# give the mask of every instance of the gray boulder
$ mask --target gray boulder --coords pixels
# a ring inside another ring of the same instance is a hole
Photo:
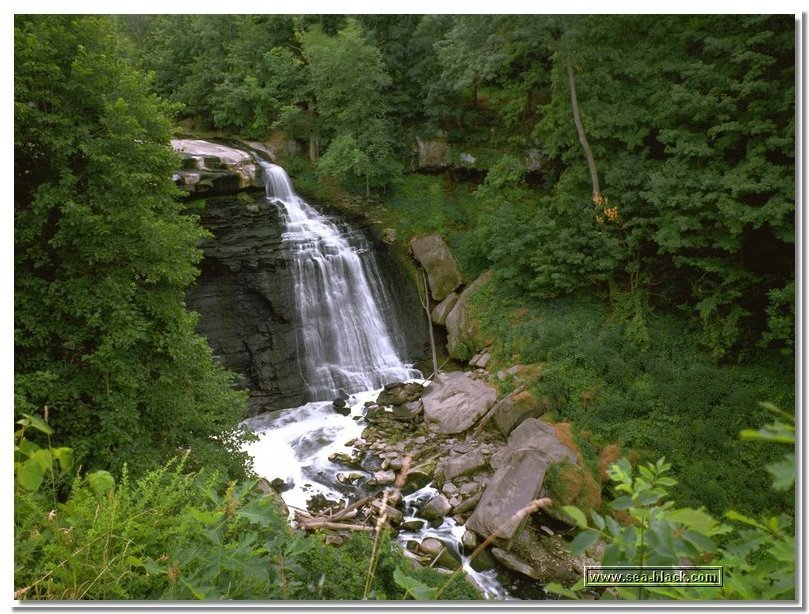
[[[449,513],[452,508],[447,498],[442,495],[436,495],[425,504],[420,511],[420,516],[428,520],[434,520],[441,519]]]
[[[470,359],[480,344],[477,339],[477,330],[469,314],[469,306],[470,298],[491,278],[491,274],[488,270],[466,288],[461,294],[453,308],[446,317],[447,339],[447,352],[454,358],[465,360]]]
[[[443,465],[444,476],[446,480],[451,480],[459,476],[467,475],[478,471],[487,466],[487,460],[482,450],[477,449],[470,452],[450,459]]]
[[[438,375],[422,397],[425,420],[431,430],[444,434],[461,433],[472,427],[492,406],[496,399],[496,390],[481,381],[472,379],[464,372],[452,372]]]
[[[417,137],[416,140],[418,151],[418,168],[421,170],[436,170],[445,168],[449,166],[451,162],[448,148],[445,138],[422,139]]]
[[[414,257],[423,267],[427,274],[431,296],[437,301],[441,301],[445,298],[462,283],[462,278],[456,262],[444,240],[437,234],[431,234],[414,237],[410,242],[410,249]]]
[[[492,420],[500,432],[506,437],[520,424],[529,417],[533,417],[538,418],[542,411],[541,408],[532,405],[522,400],[516,400],[512,397],[508,397],[501,403],[492,416]]]
[[[467,527],[485,538],[495,534],[499,543],[508,551],[512,541],[524,524],[527,516],[519,517],[519,512],[538,497],[549,464],[563,461],[576,462],[575,453],[558,440],[553,426],[533,418],[528,418],[513,431],[506,447],[492,457],[492,465],[496,470],[475,510],[467,522]]]
[[[458,294],[452,292],[443,299],[439,304],[435,306],[431,313],[431,318],[434,323],[442,326],[446,326],[446,318],[458,301]]]
[[[263,177],[252,156],[248,151],[220,144],[197,139],[172,139],[171,144],[173,149],[182,155],[183,167],[175,173],[175,181],[188,192],[205,192],[228,193],[252,187],[263,187]]]

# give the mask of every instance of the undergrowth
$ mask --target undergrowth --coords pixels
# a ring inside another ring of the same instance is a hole
[[[787,408],[794,404],[792,367],[779,353],[762,354],[755,364],[725,366],[710,359],[697,345],[695,331],[678,318],[645,312],[642,334],[637,334],[637,322],[620,317],[603,302],[592,296],[575,296],[533,303],[498,284],[496,278],[475,295],[472,302],[474,316],[481,325],[480,337],[493,342],[494,364],[544,364],[538,375],[529,381],[529,390],[555,420],[571,421],[587,463],[594,466],[599,450],[614,442],[643,462],[667,456],[682,480],[671,492],[681,505],[703,505],[718,513],[732,506],[743,511],[764,510],[775,512],[792,509],[792,501],[769,490],[765,472],[758,470],[773,459],[773,451],[755,442],[739,447],[736,434],[750,425],[762,425],[768,417],[758,404],[765,400]]]
[[[479,599],[479,593],[463,577],[447,584],[447,577],[429,569],[416,570],[384,532],[377,539],[377,563],[372,577],[366,573],[374,544],[366,534],[354,534],[341,548],[327,545],[322,535],[293,530],[277,500],[262,493],[253,482],[225,482],[216,472],[189,472],[183,459],[177,459],[137,480],[131,478],[125,468],[118,482],[105,470],[75,476],[68,491],[57,499],[51,486],[56,479],[73,471],[68,448],[42,447],[32,442],[27,430],[49,435],[53,432],[43,419],[26,415],[17,423],[22,426],[15,434],[14,582],[16,599],[59,600],[362,600],[368,580],[371,599],[407,599],[409,582],[438,590],[445,585],[443,599]]]

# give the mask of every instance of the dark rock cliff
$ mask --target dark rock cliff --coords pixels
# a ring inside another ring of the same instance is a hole
[[[201,215],[201,222],[214,236],[201,244],[204,253],[199,280],[187,291],[187,306],[200,314],[199,331],[209,340],[214,352],[226,367],[243,376],[243,383],[250,391],[248,405],[251,414],[300,405],[308,401],[301,360],[305,359],[297,342],[299,326],[289,259],[282,246],[283,224],[277,207],[268,203],[260,193],[248,199],[243,195],[209,198]],[[416,291],[411,280],[398,266],[382,245],[374,244],[374,254],[392,297],[395,311],[391,318],[398,321],[404,333],[397,335],[400,353],[408,362],[422,359],[429,350],[427,331]]]

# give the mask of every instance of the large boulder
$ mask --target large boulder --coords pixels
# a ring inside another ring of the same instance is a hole
[[[430,293],[434,300],[441,301],[462,284],[462,278],[457,263],[451,253],[450,249],[439,235],[434,233],[415,237],[410,242],[410,249],[414,257],[423,267],[427,274]]]
[[[452,372],[444,374],[439,374],[423,395],[424,417],[430,429],[443,434],[451,434],[464,432],[471,427],[492,407],[496,400],[496,390],[481,381],[473,379],[465,372]]]
[[[245,149],[197,139],[172,139],[171,144],[173,149],[181,155],[183,168],[176,172],[174,178],[176,183],[188,192],[228,193],[252,187],[263,187],[264,183],[262,173],[258,170],[253,155]]]
[[[539,417],[542,413],[542,409],[536,402],[530,392],[524,391],[523,392],[507,398],[502,402],[492,416],[492,421],[501,433],[506,437],[518,426],[526,419],[530,417]]]
[[[552,425],[533,418],[527,418],[510,435],[507,446],[494,455],[490,464],[497,469],[474,512],[467,522],[467,527],[483,537],[496,535],[498,542],[508,551],[514,538],[524,524],[526,517],[520,518],[518,513],[538,497],[549,464],[562,461],[576,462],[576,453],[560,442]]]
[[[423,139],[417,137],[416,142],[418,150],[418,168],[421,170],[437,170],[449,167],[451,162],[449,149],[446,142],[443,138]]]
[[[447,351],[451,357],[461,360],[468,360],[482,344],[478,338],[477,326],[470,316],[469,305],[471,297],[484,285],[491,279],[491,272],[487,271],[479,277],[462,292],[453,308],[446,317],[447,339]]]
[[[434,307],[431,313],[431,318],[434,324],[445,326],[447,317],[458,301],[458,295],[454,292],[452,292],[444,298],[439,304]]]

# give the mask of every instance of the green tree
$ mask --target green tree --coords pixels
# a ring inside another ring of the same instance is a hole
[[[331,141],[320,169],[345,181],[360,179],[364,182],[366,194],[370,194],[371,186],[385,186],[398,169],[395,161],[386,98],[386,88],[392,83],[386,72],[382,56],[378,49],[364,39],[357,21],[352,21],[333,38],[314,28],[301,35],[304,55],[308,62],[319,121],[325,137]]]
[[[562,169],[553,194],[539,203],[533,224],[534,254],[527,250],[519,257],[536,272],[534,281],[523,285],[542,297],[600,284],[614,292],[648,292],[658,305],[677,306],[702,326],[704,343],[717,358],[733,356],[762,339],[791,348],[792,338],[794,260],[794,23],[790,16],[724,16],[582,16],[537,23],[556,65],[551,73],[550,100],[538,108],[539,119],[532,132],[545,154],[560,161]],[[587,196],[593,188],[572,115],[569,68],[574,72],[581,118],[597,167],[604,199],[594,205]]]
[[[243,396],[231,389],[232,379],[214,360],[207,342],[195,333],[196,316],[184,310],[184,288],[195,279],[200,252],[194,245],[205,233],[193,216],[183,214],[170,176],[178,161],[169,146],[168,105],[147,91],[147,80],[119,54],[119,35],[112,19],[104,17],[26,16],[15,20],[15,399],[18,413],[46,412],[84,467],[102,466],[116,471],[127,461],[136,472],[158,465],[185,448],[192,449],[192,464],[213,463],[236,474],[243,473],[243,457],[237,453],[241,436],[235,425],[244,413]]]

